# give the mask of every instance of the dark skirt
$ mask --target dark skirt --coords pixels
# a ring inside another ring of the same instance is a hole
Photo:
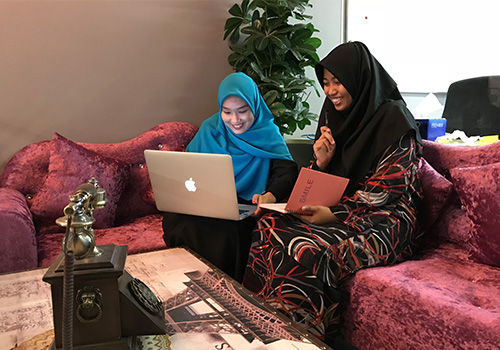
[[[386,220],[361,231],[355,230],[342,222],[333,223],[327,226],[307,224],[292,216],[276,213],[269,213],[261,218],[255,229],[243,285],[293,320],[302,323],[309,331],[326,340],[335,338],[339,335],[341,320],[341,311],[338,307],[342,300],[340,283],[360,269],[374,266],[394,264],[405,256],[408,248],[407,241],[412,232],[405,222],[386,216]]]
[[[164,213],[163,224],[163,238],[168,248],[179,247],[187,247],[206,259],[235,280],[241,283],[248,258],[251,241],[252,232],[257,222],[256,217],[249,217],[240,221],[236,221],[172,213]]]

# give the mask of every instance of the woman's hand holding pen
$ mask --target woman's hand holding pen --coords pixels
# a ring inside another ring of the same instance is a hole
[[[336,144],[331,132],[330,128],[326,126],[320,127],[321,135],[316,141],[313,146],[314,153],[316,158],[316,164],[321,171],[324,171],[331,160],[335,152]]]

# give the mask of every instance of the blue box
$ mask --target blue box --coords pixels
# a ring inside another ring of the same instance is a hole
[[[446,132],[446,124],[447,120],[443,118],[438,119],[416,119],[417,125],[419,127],[420,133],[422,138],[433,141],[440,136],[444,136]]]

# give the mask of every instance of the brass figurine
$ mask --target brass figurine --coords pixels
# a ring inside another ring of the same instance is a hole
[[[94,209],[99,209],[104,207],[106,203],[105,190],[99,187],[96,179],[92,178],[87,182],[77,187],[74,194],[69,196],[70,202],[64,209],[65,217],[58,218],[56,221],[57,224],[64,227],[70,226],[68,235],[63,239],[63,251],[71,250],[77,260],[101,255],[101,251],[96,246],[94,233],[92,225],[95,221],[93,214]]]

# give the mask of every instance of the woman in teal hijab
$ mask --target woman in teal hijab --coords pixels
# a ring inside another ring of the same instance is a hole
[[[243,73],[232,73],[220,83],[218,94],[219,111],[203,122],[198,132],[185,150],[192,152],[227,154],[231,155],[233,164],[237,192],[240,203],[256,203],[285,202],[293,187],[298,174],[297,165],[292,159],[284,140],[274,122],[273,116],[260,94],[256,83],[248,76]],[[252,231],[257,221],[257,216],[252,216],[240,221],[234,221],[165,212],[163,221],[164,241],[168,247],[187,247],[193,250],[235,279],[241,281],[248,257]]]
[[[250,202],[255,194],[260,194],[265,191],[268,180],[271,159],[278,159],[293,160],[269,109],[263,99],[255,82],[245,74],[240,72],[231,74],[222,81],[219,87],[218,96],[219,112],[203,122],[197,134],[187,147],[186,151],[207,153],[228,154],[232,157],[237,192],[239,197]],[[253,123],[248,113],[253,114]]]

